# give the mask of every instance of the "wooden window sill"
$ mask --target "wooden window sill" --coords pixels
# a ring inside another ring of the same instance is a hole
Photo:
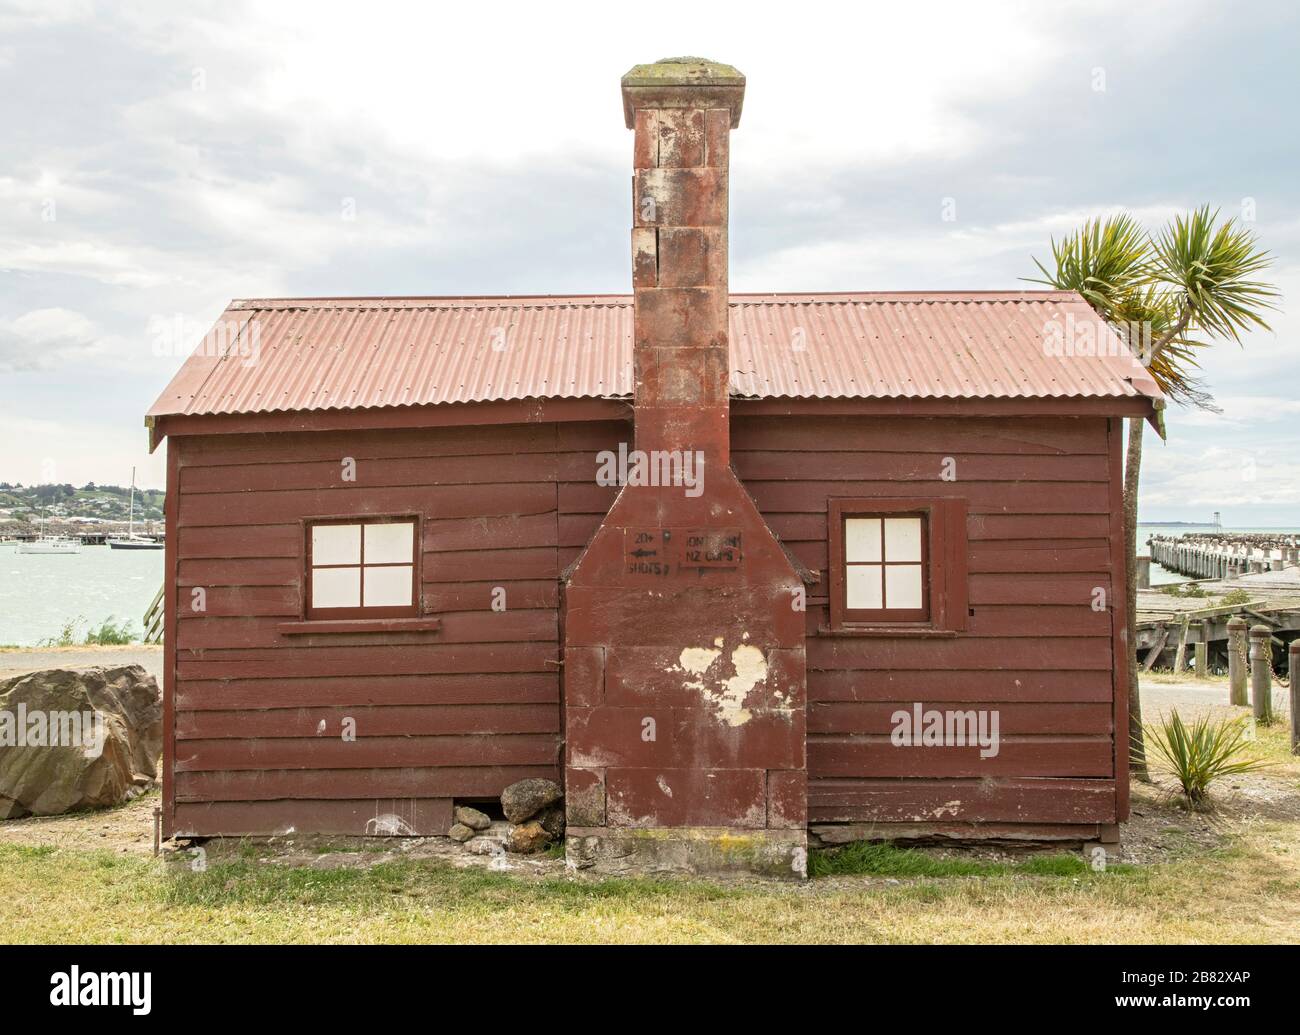
[[[820,626],[817,631],[818,635],[830,637],[910,637],[955,638],[959,635],[957,631],[953,630],[903,625],[868,625],[856,626],[850,625],[841,627]]]
[[[280,623],[277,627],[279,633],[284,636],[357,633],[409,633],[438,631],[442,621],[436,617],[413,617],[366,619],[325,619],[285,622]]]

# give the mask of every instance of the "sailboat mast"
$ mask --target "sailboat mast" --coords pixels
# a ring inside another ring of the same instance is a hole
[[[133,514],[134,492],[136,473],[136,469],[133,465],[132,472],[132,476],[129,500],[129,525],[128,536],[133,538]]]

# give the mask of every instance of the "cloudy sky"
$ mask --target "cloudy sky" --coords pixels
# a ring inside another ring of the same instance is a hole
[[[735,64],[749,77],[744,117],[732,147],[732,286],[734,290],[990,289],[1019,287],[1050,240],[1089,216],[1126,208],[1153,228],[1177,211],[1208,203],[1250,224],[1277,261],[1273,277],[1285,296],[1272,332],[1218,348],[1203,369],[1222,414],[1171,409],[1167,445],[1148,438],[1142,518],[1200,520],[1221,509],[1226,524],[1300,525],[1300,117],[1300,17],[1292,3],[781,4],[527,5],[118,3],[0,0],[0,481],[124,482],[137,464],[142,485],[162,486],[163,459],[147,456],[142,415],[231,297],[286,295],[576,293],[628,291],[630,133],[623,129],[618,79],[634,63],[687,52]]]

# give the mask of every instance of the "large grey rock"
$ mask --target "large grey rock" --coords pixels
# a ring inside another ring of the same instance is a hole
[[[448,835],[452,839],[462,843],[468,841],[475,836],[475,830],[464,824],[459,822],[452,825],[449,830]]]
[[[156,681],[140,665],[32,672],[0,682],[0,819],[34,815],[55,815],[74,810],[113,806],[127,800],[139,787],[156,781],[162,746],[162,700]]]
[[[454,811],[454,818],[457,823],[465,825],[475,832],[485,830],[492,824],[489,816],[477,809],[467,806],[457,806]]]
[[[543,809],[559,800],[563,794],[562,789],[554,781],[538,778],[532,778],[515,783],[502,790],[501,803],[506,819],[515,824],[522,823],[536,815]]]

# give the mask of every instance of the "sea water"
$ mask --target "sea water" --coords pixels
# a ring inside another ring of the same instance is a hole
[[[48,639],[57,638],[67,622],[76,622],[76,640],[82,640],[88,627],[98,628],[105,619],[126,620],[136,640],[142,636],[144,614],[163,582],[164,550],[114,550],[106,546],[83,546],[78,555],[18,554],[15,542],[0,543],[0,645],[35,646]]]

